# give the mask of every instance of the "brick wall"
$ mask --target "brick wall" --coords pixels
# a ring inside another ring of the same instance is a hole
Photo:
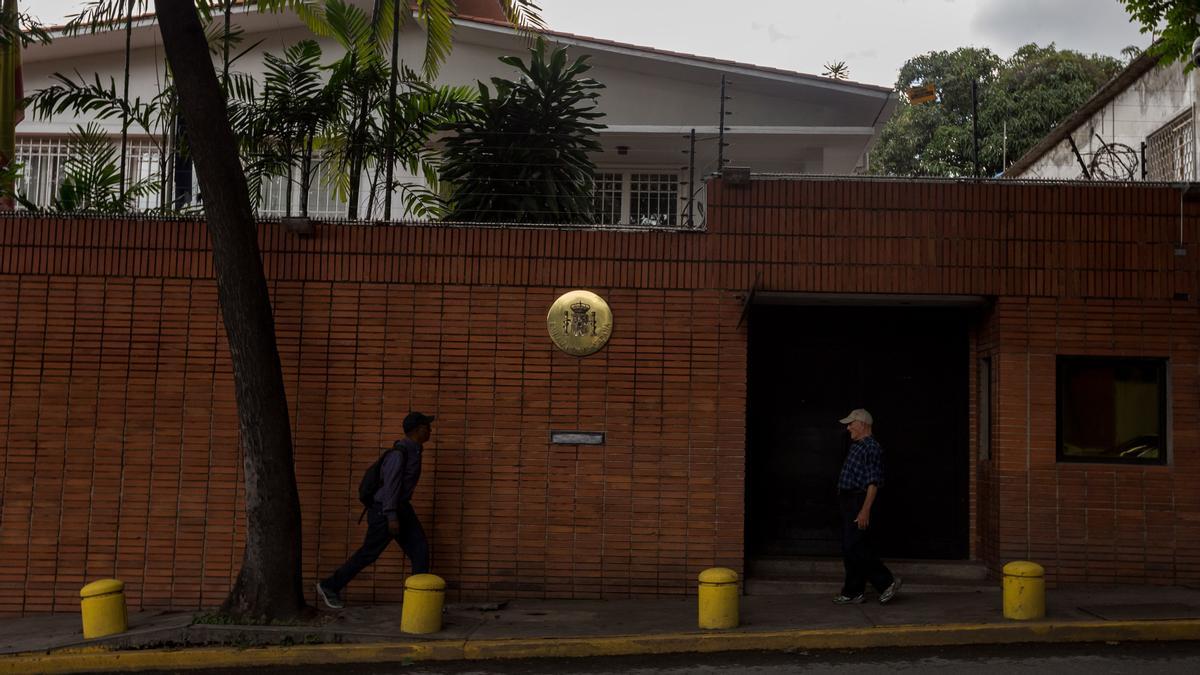
[[[973,552],[994,567],[1011,557],[1036,557],[1061,581],[1200,580],[1197,400],[1196,208],[1187,204],[1183,233],[1189,256],[1172,255],[1180,224],[1178,193],[1165,188],[778,180],[740,188],[712,184],[707,233],[617,232],[542,229],[322,226],[314,239],[297,239],[271,223],[260,227],[291,407],[304,520],[305,574],[311,580],[335,567],[359,542],[355,481],[413,407],[439,416],[416,504],[432,539],[435,570],[449,578],[455,598],[631,596],[686,593],[697,571],[714,563],[742,569],[746,346],[741,303],[749,288],[795,292],[978,295],[996,297],[995,309],[973,330],[973,354],[993,357],[996,395],[992,459],[979,462],[972,476]],[[236,413],[204,226],[188,221],[65,219],[21,215],[0,218],[0,613],[72,611],[84,580],[113,575],[128,581],[132,607],[191,608],[219,603],[239,562],[243,530]],[[1153,354],[1172,358],[1173,462],[1168,468],[1061,466],[1054,462],[1054,354],[1068,353]],[[545,338],[545,314],[555,295],[577,286],[599,291],[614,309],[616,327],[609,347],[587,360],[565,356]],[[396,551],[350,586],[351,600],[396,600],[404,571]],[[578,448],[548,444],[550,428],[604,429],[607,445]]]

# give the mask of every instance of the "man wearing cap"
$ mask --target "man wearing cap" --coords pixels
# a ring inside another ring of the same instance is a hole
[[[865,409],[855,409],[839,422],[846,425],[852,442],[838,481],[838,496],[843,525],[843,551],[845,579],[841,593],[833,599],[835,604],[855,604],[864,602],[865,586],[868,580],[879,593],[879,604],[886,604],[894,598],[901,586],[901,579],[893,575],[874,551],[870,528],[871,510],[878,492],[884,481],[882,448],[872,435],[873,417]]]
[[[410,560],[413,574],[428,573],[428,546],[425,533],[413,509],[410,500],[420,476],[423,444],[429,440],[434,417],[411,411],[403,420],[404,438],[397,441],[384,457],[380,466],[381,486],[376,493],[374,503],[367,511],[368,527],[363,544],[339,569],[326,579],[317,583],[317,594],[328,608],[337,609],[345,607],[340,592],[361,570],[376,561],[392,539],[397,542]]]

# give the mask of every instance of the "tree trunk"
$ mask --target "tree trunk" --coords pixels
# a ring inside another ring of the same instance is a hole
[[[265,620],[293,618],[305,608],[301,571],[301,523],[288,410],[270,303],[245,176],[238,157],[221,90],[193,0],[156,0],[156,10],[166,54],[174,75],[200,186],[212,245],[219,300],[232,359],[245,477],[247,532],[242,568],[221,610],[234,616]]]
[[[128,129],[130,121],[127,112],[122,112],[122,119],[120,148],[119,191],[122,204],[126,205],[125,197],[127,180],[128,146]],[[130,73],[132,24],[134,7],[134,0],[129,0],[127,6],[125,32],[125,46],[124,79],[122,100],[129,101],[129,87]]]
[[[308,134],[303,154],[301,170],[300,199],[300,216],[304,218],[308,218],[309,199],[312,177],[313,166],[312,166],[314,147],[314,136]]]

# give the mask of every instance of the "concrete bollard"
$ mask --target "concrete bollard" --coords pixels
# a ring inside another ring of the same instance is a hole
[[[1040,619],[1045,616],[1045,589],[1044,570],[1042,566],[1028,561],[1013,561],[1005,565],[1003,569],[1003,614],[1005,618],[1017,620],[1027,620]]]
[[[80,591],[83,634],[85,639],[99,638],[124,632],[128,626],[127,607],[123,591],[124,582],[114,579],[103,579],[85,585]]]
[[[709,568],[699,574],[698,607],[699,628],[704,629],[720,629],[737,628],[739,621],[738,575],[734,570],[726,568]]]
[[[441,577],[430,574],[416,574],[406,580],[401,619],[401,631],[410,634],[426,634],[438,632],[442,627],[442,615],[445,591],[445,582]]]

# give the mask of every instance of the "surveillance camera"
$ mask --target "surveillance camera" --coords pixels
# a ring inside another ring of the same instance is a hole
[[[1194,66],[1200,67],[1200,38],[1198,38],[1192,43],[1191,54],[1191,61]]]

